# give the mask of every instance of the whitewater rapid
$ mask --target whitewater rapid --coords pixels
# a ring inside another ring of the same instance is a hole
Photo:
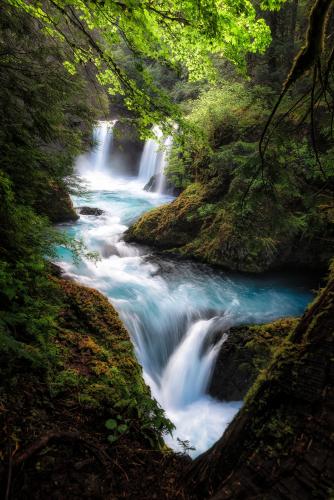
[[[222,335],[219,344],[210,343],[210,338],[217,338],[217,332],[227,332],[230,326],[250,322],[265,322],[284,316],[300,315],[312,296],[308,289],[292,277],[277,276],[255,277],[226,274],[198,264],[157,257],[147,248],[123,242],[122,236],[129,226],[142,213],[154,207],[170,202],[172,198],[161,193],[149,193],[143,190],[146,179],[139,170],[137,177],[116,177],[108,160],[108,153],[112,145],[112,125],[105,122],[96,132],[100,145],[89,154],[78,159],[78,173],[88,186],[88,195],[72,198],[76,206],[86,205],[100,208],[105,211],[100,217],[81,215],[78,222],[62,226],[72,236],[82,239],[88,249],[98,252],[100,259],[97,263],[84,259],[75,264],[68,250],[60,248],[58,261],[68,276],[99,290],[107,296],[118,311],[131,336],[137,357],[143,368],[144,378],[151,388],[152,393],[176,427],[172,437],[166,435],[166,442],[175,449],[180,450],[178,439],[189,442],[193,448],[190,455],[195,456],[206,450],[218,439],[241,406],[241,402],[220,402],[207,395],[207,389],[219,349],[226,336]]]

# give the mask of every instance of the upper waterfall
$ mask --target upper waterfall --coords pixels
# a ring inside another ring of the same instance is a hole
[[[91,163],[93,168],[95,172],[99,172],[110,173],[110,163],[109,158],[112,146],[113,136],[113,128],[116,122],[116,120],[112,121],[99,121],[97,126],[93,129],[93,139],[96,144],[91,153]]]
[[[154,126],[152,130],[156,138],[156,139],[151,138],[146,140],[140,163],[138,178],[143,184],[144,186],[151,180],[152,176],[157,176],[156,182],[154,184],[154,188],[153,190],[159,193],[163,193],[166,182],[165,169],[172,146],[173,140],[172,136],[169,136],[163,140],[163,133],[159,126]]]
[[[117,121],[117,120],[103,121],[98,121],[93,130],[93,136],[94,146],[89,153],[79,156],[76,163],[78,173],[89,185],[92,189],[102,189],[103,187],[110,186],[112,178],[112,162],[110,157],[113,145],[113,128]]]

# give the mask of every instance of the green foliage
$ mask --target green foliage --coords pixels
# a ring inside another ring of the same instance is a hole
[[[334,250],[333,245],[334,224],[331,183],[333,172],[332,166],[333,154],[328,135],[328,121],[331,117],[323,110],[320,133],[323,145],[321,168],[315,158],[310,139],[303,129],[299,131],[296,126],[304,109],[299,110],[277,126],[271,138],[264,166],[259,156],[258,141],[269,113],[272,94],[271,88],[224,80],[202,93],[198,97],[183,104],[186,113],[185,126],[179,130],[166,173],[174,184],[185,189],[181,196],[171,204],[144,215],[130,230],[130,237],[142,242],[150,242],[162,248],[232,269],[257,272],[282,263],[281,255],[291,263],[320,265],[325,267]],[[194,187],[203,195],[196,199],[189,195]],[[328,189],[323,189],[324,172],[328,181]],[[292,103],[288,101],[284,104],[289,109]],[[322,245],[323,238],[327,239],[326,246]]]
[[[118,415],[115,419],[108,419],[105,423],[105,427],[109,430],[114,432],[108,436],[108,442],[113,443],[117,440],[125,433],[128,431],[128,426],[126,423],[122,423],[122,416]]]
[[[233,163],[249,161],[250,154],[254,153],[256,145],[253,141],[269,111],[268,102],[271,96],[270,90],[264,87],[248,87],[243,83],[223,81],[220,84],[202,92],[196,100],[185,102],[184,107],[187,114],[184,127],[176,138],[176,144],[173,150],[167,171],[172,181],[178,186],[185,186],[192,180],[210,179],[219,175],[218,170],[231,170]]]
[[[50,194],[58,187],[67,199],[69,179],[73,173],[73,159],[84,147],[91,128],[94,116],[87,98],[87,89],[81,77],[71,78],[60,61],[65,53],[61,45],[52,44],[39,32],[33,20],[15,9],[2,4],[0,22],[0,113],[2,125],[0,132],[0,228],[0,353],[1,361],[20,357],[31,363],[47,369],[55,362],[57,351],[51,341],[55,332],[57,315],[60,303],[57,289],[48,278],[49,269],[46,259],[54,256],[55,244],[70,244],[61,233],[51,228],[46,213],[50,218]]]
[[[126,106],[140,116],[140,124],[145,128],[151,123],[163,122],[167,126],[171,125],[165,114],[180,118],[180,114],[168,97],[167,93],[159,88],[145,62],[155,60],[179,73],[185,68],[189,81],[212,80],[216,77],[216,70],[211,55],[223,56],[237,65],[245,73],[247,53],[263,53],[270,42],[270,31],[263,18],[258,16],[255,6],[248,0],[221,2],[217,0],[195,1],[168,0],[155,2],[124,0],[120,2],[93,2],[58,0],[41,3],[24,0],[5,0],[9,4],[28,13],[36,19],[46,35],[65,42],[71,47],[71,52],[63,63],[71,75],[75,74],[76,67],[90,63],[96,65],[98,82],[107,88],[110,95],[123,95]],[[276,9],[283,1],[263,2],[262,8]],[[127,62],[125,64],[119,52],[120,46],[125,48]],[[132,67],[129,72],[129,59]]]

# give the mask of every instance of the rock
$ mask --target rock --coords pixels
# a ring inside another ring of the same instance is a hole
[[[235,401],[243,399],[255,381],[260,371],[271,361],[275,348],[282,343],[298,320],[288,318],[287,319],[279,320],[269,324],[248,326],[234,327],[229,330],[227,339],[223,344],[219,352],[209,388],[209,394],[220,400],[229,401]]]
[[[39,202],[36,208],[38,212],[47,216],[52,223],[62,223],[75,221],[79,218],[73,206],[73,204],[66,186],[62,186],[51,182],[46,189],[43,198]]]
[[[113,255],[119,255],[119,253],[115,245],[107,244],[108,243],[104,244],[101,250],[102,257],[104,258],[108,258]]]
[[[163,205],[142,215],[128,231],[127,236],[130,240],[154,246],[168,252],[177,253],[184,257],[194,259],[232,271],[257,273],[281,268],[307,269],[323,271],[333,254],[334,248],[334,211],[326,208],[317,207],[313,219],[308,219],[308,229],[302,232],[286,231],[281,223],[273,223],[272,208],[259,210],[255,229],[251,219],[240,217],[227,193],[231,181],[228,175],[222,185],[215,185],[215,178],[210,182],[197,182],[188,186],[172,203]],[[156,183],[156,179],[151,179],[145,189],[153,190]],[[328,244],[322,244],[325,238]]]
[[[99,216],[105,213],[104,212],[102,209],[101,209],[93,207],[84,206],[82,207],[78,207],[78,210],[80,214],[85,215]]]
[[[157,191],[162,174],[155,174],[150,178],[149,182],[145,185],[144,190],[150,192],[155,192]],[[165,179],[163,194],[168,194],[172,196],[177,196],[181,193],[181,189],[177,188],[167,179]]]
[[[138,173],[141,155],[144,147],[144,141],[141,140],[138,133],[135,120],[131,119],[124,119],[116,122],[113,129],[113,145],[111,153],[111,158],[113,165],[113,172],[118,173],[132,175],[137,175]]]
[[[139,218],[126,232],[124,236],[125,241],[131,241],[139,243],[150,244],[161,249],[174,249],[178,247],[184,247],[199,231],[201,227],[201,220],[197,217],[187,217],[184,215],[189,213],[189,206],[194,213],[198,210],[203,202],[205,192],[199,185],[193,185],[188,188],[175,200],[172,203],[155,208],[149,211]]]
[[[160,178],[160,174],[155,174],[157,175],[153,175],[148,182],[144,187],[144,190],[149,192],[153,192],[156,191]]]
[[[61,277],[63,273],[63,269],[58,265],[52,262],[48,262],[47,264],[50,274],[55,277],[59,278]]]

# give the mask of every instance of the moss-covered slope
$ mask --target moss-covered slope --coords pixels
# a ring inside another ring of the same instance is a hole
[[[69,281],[54,279],[60,288],[62,303],[57,331],[48,345],[48,351],[53,357],[46,372],[44,367],[32,365],[23,359],[8,356],[9,364],[1,366],[0,412],[2,432],[0,438],[0,496],[13,499],[24,498],[42,499],[49,498],[152,498],[155,493],[161,498],[178,498],[179,494],[175,489],[175,467],[179,467],[183,459],[161,451],[162,435],[170,425],[157,405],[151,398],[149,389],[143,381],[141,369],[135,358],[129,336],[112,305],[98,292]]]
[[[289,228],[288,212],[284,223],[275,219],[275,212],[270,199],[261,199],[255,213],[242,217],[232,199],[218,199],[214,187],[197,183],[191,185],[171,203],[152,210],[142,216],[128,231],[125,237],[129,241],[134,241],[151,245],[163,250],[187,257],[193,258],[231,270],[251,272],[259,272],[284,265],[304,266],[314,268],[326,268],[333,253],[333,241],[330,236],[334,234],[333,208],[327,204],[319,204],[309,216],[305,217],[306,226],[301,230],[291,227],[296,220],[291,216],[291,224]],[[325,237],[327,244],[323,245]]]

